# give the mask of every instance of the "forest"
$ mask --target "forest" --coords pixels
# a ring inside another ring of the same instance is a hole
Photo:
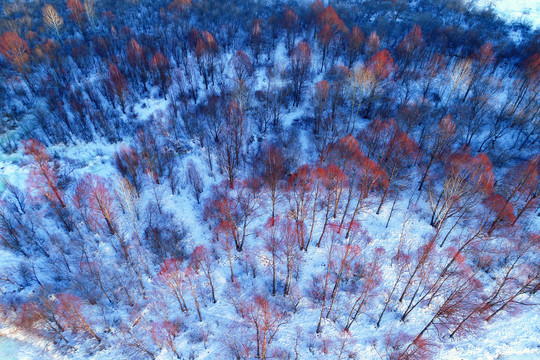
[[[540,31],[524,21],[505,22],[492,8],[480,8],[466,0],[301,0],[5,0],[0,3],[0,358],[8,360],[8,350],[27,359],[288,359],[368,359],[403,360],[540,358]]]

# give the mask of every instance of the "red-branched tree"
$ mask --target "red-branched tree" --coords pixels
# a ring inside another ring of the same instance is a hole
[[[339,186],[334,207],[334,218],[336,218],[339,205],[343,192],[347,190],[347,196],[343,213],[338,232],[339,233],[349,209],[351,202],[356,194],[357,187],[356,186],[358,178],[360,164],[365,156],[359,147],[357,140],[352,135],[348,135],[329,145],[323,158],[330,164],[337,165],[344,175],[344,181],[338,182]]]
[[[290,59],[291,67],[290,65],[293,94],[293,105],[298,106],[301,100],[302,92],[309,75],[311,64],[311,49],[308,43],[302,40],[290,53]]]
[[[313,101],[312,105],[314,113],[314,133],[319,134],[320,129],[327,116],[329,102],[330,92],[329,93],[330,87],[329,83],[325,80],[321,80],[315,84],[312,97]]]
[[[336,225],[331,225],[330,242],[327,247],[328,253],[328,262],[324,281],[319,281],[322,279],[315,279],[314,287],[315,293],[321,302],[321,311],[316,332],[320,332],[322,328],[322,322],[323,318],[329,318],[337,300],[339,291],[342,290],[342,282],[358,270],[360,265],[361,245],[361,240],[370,241],[369,236],[356,223],[354,227],[355,232],[351,238],[345,239],[337,232],[338,228]]]
[[[125,96],[128,90],[127,82],[122,74],[114,63],[110,63],[109,68],[108,85],[112,91],[118,98],[121,106],[122,112],[126,113],[125,112]]]
[[[170,64],[168,59],[160,51],[154,54],[152,61],[152,68],[156,77],[156,81],[159,85],[164,96],[165,101],[167,98],[167,90],[171,82],[170,69]]]
[[[261,52],[261,48],[264,43],[263,28],[263,19],[259,18],[254,20],[250,23],[249,29],[250,35],[250,44],[252,51],[253,55],[255,58],[255,62],[258,63],[259,56]]]
[[[185,284],[186,280],[182,265],[182,260],[171,258],[164,261],[157,276],[158,283],[163,286],[164,289],[176,299],[180,307],[181,311],[186,312],[188,309],[185,299]]]
[[[390,360],[426,360],[431,359],[433,352],[433,344],[431,344],[421,337],[414,338],[413,336],[403,332],[394,332],[390,331],[385,335],[384,342],[386,356]]]
[[[101,338],[94,330],[90,321],[84,313],[84,304],[83,300],[75,295],[66,293],[61,293],[56,296],[57,301],[56,305],[56,314],[61,322],[74,333],[84,332],[90,335],[99,342],[101,342]]]
[[[80,29],[82,30],[84,29],[84,25],[86,21],[85,11],[82,4],[81,4],[80,0],[68,0],[67,3],[67,9],[69,13],[69,17],[75,22],[79,25]]]
[[[81,200],[87,200],[89,209],[88,216],[88,222],[91,228],[97,232],[102,232],[106,229],[112,234],[117,233],[117,220],[116,207],[113,195],[109,192],[110,184],[107,184],[104,179],[96,175],[87,174],[78,182],[76,194],[76,204],[80,206],[84,204]]]
[[[44,200],[51,206],[52,210],[56,213],[63,224],[68,231],[72,231],[73,225],[69,216],[66,203],[64,199],[63,191],[59,188],[58,179],[60,172],[60,166],[51,158],[43,144],[34,139],[23,141],[24,153],[32,158],[30,163],[31,169],[27,180],[29,192],[38,196],[37,199]]]
[[[279,266],[281,262],[280,253],[279,253],[283,246],[283,239],[280,235],[279,230],[279,226],[276,226],[276,223],[280,223],[279,217],[270,217],[266,223],[262,232],[259,236],[263,238],[264,242],[264,249],[270,256],[270,269],[272,276],[272,296],[276,296],[276,285],[278,273]]]
[[[514,224],[516,217],[514,214],[514,208],[513,203],[509,202],[505,197],[501,195],[496,193],[491,193],[483,202],[486,209],[492,217],[489,226],[487,230],[487,234],[490,235],[497,229],[504,228],[510,225]]]
[[[214,85],[214,78],[215,60],[219,52],[219,47],[213,35],[207,31],[200,33],[197,29],[193,29],[190,33],[190,43],[194,50],[198,66],[206,88],[207,90],[210,80]]]
[[[440,120],[437,127],[434,132],[428,135],[428,140],[422,150],[427,153],[425,160],[422,164],[425,170],[422,176],[418,190],[421,191],[431,168],[434,163],[443,159],[450,154],[453,146],[457,140],[456,133],[456,125],[451,119],[449,115],[447,115]]]
[[[347,231],[345,237],[348,238],[355,222],[356,217],[364,204],[364,200],[374,191],[384,189],[387,185],[387,175],[384,170],[375,162],[364,156],[360,160],[357,179],[354,185],[356,188],[356,204],[348,222]]]
[[[316,220],[316,216],[319,210],[319,201],[323,191],[322,184],[324,169],[307,164],[298,168],[287,180],[287,196],[290,206],[289,213],[297,224],[298,236],[300,247],[307,251],[312,239]],[[309,231],[305,239],[306,233],[300,230],[305,228],[307,220],[309,223]]]
[[[231,62],[233,68],[235,81],[238,83],[241,82],[245,82],[249,77],[253,75],[254,69],[253,65],[248,55],[240,50],[232,57]]]
[[[429,193],[430,205],[432,210],[432,214],[430,224],[435,227],[438,234],[442,227],[450,218],[457,217],[457,221],[459,221],[486,197],[493,191],[494,182],[493,167],[488,157],[483,153],[474,156],[470,154],[470,150],[466,148],[462,148],[451,155],[444,165],[443,174],[443,183],[439,184],[433,183]]]
[[[333,7],[330,5],[321,12],[317,18],[317,24],[320,29],[317,36],[322,48],[321,71],[323,70],[328,50],[330,46],[334,43],[338,46],[342,35],[348,32],[348,30],[344,23],[339,17]]]
[[[428,331],[433,325],[436,329],[438,334],[453,329],[466,315],[468,310],[480,301],[478,299],[483,290],[482,282],[476,277],[478,270],[474,271],[466,267],[463,270],[450,277],[444,286],[444,290],[440,292],[440,298],[436,306],[430,321],[426,325],[417,336],[415,340],[419,340],[427,330]]]
[[[255,295],[246,305],[241,312],[242,317],[251,331],[256,342],[256,357],[262,359],[267,359],[269,355],[269,348],[280,327],[287,323],[288,319],[288,314],[269,302],[266,298],[260,295]]]
[[[169,5],[169,9],[172,10],[179,11],[183,14],[185,14],[189,9],[192,5],[192,0],[173,0]]]
[[[272,207],[272,211],[271,216],[274,217],[276,212],[276,204],[280,197],[283,186],[282,182],[285,180],[285,176],[287,172],[287,164],[283,152],[276,146],[268,143],[263,145],[260,166],[262,167],[261,172],[261,177],[270,196]]]
[[[0,52],[5,59],[10,63],[22,74],[25,79],[27,79],[26,74],[25,65],[29,59],[29,49],[26,41],[13,32],[5,32],[0,38]]]
[[[260,180],[256,179],[241,180],[232,190],[226,182],[214,187],[212,195],[205,207],[205,218],[209,220],[213,225],[213,231],[218,241],[223,237],[227,237],[233,240],[236,246],[237,251],[242,251],[246,238],[249,234],[249,229],[253,220],[257,218],[260,205],[260,190],[262,185]]]
[[[390,119],[383,121],[376,119],[369,124],[368,127],[361,132],[360,137],[363,141],[368,151],[368,157],[378,162],[381,167],[386,171],[387,177],[387,181],[383,190],[383,194],[376,213],[379,213],[391,187],[398,181],[406,177],[406,169],[412,166],[416,161],[418,152],[418,148],[415,141],[410,138],[407,134],[399,128],[394,120]],[[391,190],[400,190],[397,186]]]
[[[363,49],[364,42],[366,41],[365,35],[359,27],[355,25],[349,33],[347,39],[347,47],[348,63],[348,67],[351,68],[353,64],[358,58]]]
[[[528,211],[534,208],[535,204],[539,203],[540,197],[540,155],[534,155],[529,159],[519,164],[508,171],[502,182],[502,191],[505,199],[500,213],[507,211],[507,207],[513,207],[512,212],[516,212],[514,218],[511,223],[512,226]]]
[[[302,245],[298,236],[299,232],[303,234],[304,229],[303,226],[299,229],[299,225],[289,220],[285,220],[280,223],[279,226],[280,237],[282,238],[283,244],[281,251],[281,256],[284,260],[285,266],[285,276],[284,295],[286,296],[290,294],[292,286],[293,275],[299,273],[299,269],[302,257],[302,254],[300,250],[303,250]]]
[[[400,68],[400,76],[403,76],[415,58],[420,56],[424,46],[424,42],[422,32],[420,27],[416,23],[405,37],[398,45],[396,49],[396,54],[397,52]]]
[[[397,67],[393,59],[388,50],[384,49],[377,52],[367,63],[367,67],[373,77],[370,92],[368,96],[367,103],[367,108],[366,113],[369,117],[374,102],[376,93],[379,88],[380,84],[385,80],[390,77],[390,75],[396,71]]]
[[[356,268],[355,276],[358,276],[358,281],[354,281],[347,290],[351,297],[351,305],[344,330],[348,331],[360,314],[364,313],[376,295],[377,288],[378,288],[382,281],[382,273],[376,261],[368,262],[364,261]],[[375,251],[376,258],[379,260],[384,253],[384,248],[377,248]]]
[[[380,45],[380,39],[376,31],[372,31],[368,37],[366,45],[366,55],[369,57],[373,56],[379,49]]]
[[[527,296],[534,294],[540,290],[540,265],[537,257],[530,255],[537,254],[540,249],[540,233],[532,233],[530,234],[525,234],[511,241],[506,248],[503,249],[503,258],[507,261],[501,273],[496,280],[496,284],[484,303],[489,306],[490,313],[485,319],[489,321],[495,316],[503,310],[507,311],[518,310],[520,305],[532,303],[527,300]]]
[[[62,192],[58,186],[58,182],[59,168],[58,164],[54,163],[43,144],[34,139],[31,139],[23,142],[24,150],[25,154],[32,158],[31,169],[28,180],[30,188],[38,192],[40,196],[42,196],[52,203],[58,204],[60,207],[65,208],[66,204],[64,201]]]
[[[488,42],[484,44],[473,54],[472,59],[472,74],[470,80],[468,81],[466,89],[463,97],[462,102],[466,101],[468,96],[474,88],[479,95],[483,94],[484,90],[478,87],[480,80],[484,77],[486,73],[495,62],[495,58],[492,44]]]
[[[194,269],[197,272],[201,271],[208,281],[211,290],[212,300],[215,304],[217,302],[216,298],[215,293],[214,283],[212,277],[217,265],[216,257],[208,248],[203,245],[198,245],[193,251],[191,255],[190,263],[190,267]]]
[[[138,153],[134,148],[122,145],[118,151],[114,155],[114,163],[117,169],[123,177],[136,192],[137,196],[140,196],[140,192],[142,188],[142,162],[140,157]]]
[[[286,32],[286,40],[285,44],[288,51],[291,51],[294,45],[295,41],[296,33],[296,29],[298,25],[298,17],[291,8],[287,7],[284,12],[282,18],[281,23],[282,27]]]
[[[445,57],[442,55],[434,54],[427,62],[425,69],[422,73],[421,84],[422,82],[422,99],[421,104],[423,105],[434,81],[436,77],[441,71],[445,69],[446,65]]]
[[[343,188],[342,184],[345,180],[345,176],[339,167],[332,163],[331,163],[323,168],[321,167],[317,174],[321,178],[322,190],[322,200],[323,204],[322,206],[326,208],[325,215],[323,222],[323,225],[319,239],[316,246],[319,247],[324,237],[331,215],[332,208],[337,215],[336,204],[339,204],[340,192]]]
[[[127,59],[128,63],[131,67],[133,72],[138,80],[143,84],[144,91],[147,91],[147,87],[146,83],[148,79],[149,62],[146,56],[144,48],[134,39],[131,39],[127,49]]]

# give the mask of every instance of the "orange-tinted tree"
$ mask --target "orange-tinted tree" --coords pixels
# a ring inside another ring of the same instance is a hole
[[[298,21],[298,17],[291,8],[286,8],[283,14],[281,23],[282,27],[286,32],[286,40],[285,44],[288,51],[291,51],[295,43],[296,29]]]
[[[356,187],[356,183],[358,179],[359,172],[358,170],[363,157],[365,157],[364,153],[360,150],[358,142],[352,135],[348,135],[329,145],[327,149],[327,153],[324,158],[326,162],[336,165],[340,169],[344,176],[344,180],[339,183],[339,189],[337,198],[334,207],[334,218],[336,218],[339,205],[342,195],[347,190],[347,195],[343,212],[342,218],[338,232],[339,233],[357,189]]]
[[[343,175],[342,181],[338,182],[338,190],[336,193],[334,208],[334,218],[336,218],[338,208],[343,192],[347,191],[342,217],[337,231],[339,233],[345,224],[347,227],[346,238],[348,238],[354,225],[356,216],[363,206],[365,200],[374,190],[382,188],[386,186],[388,180],[385,172],[378,164],[367,157],[361,149],[358,142],[352,135],[348,135],[329,146],[327,160],[338,167]],[[349,216],[349,209],[354,205],[352,214]],[[348,216],[349,218],[348,225],[345,221]]]
[[[207,89],[210,81],[214,84],[214,79],[215,61],[219,51],[218,45],[213,35],[207,31],[200,32],[196,29],[192,29],[189,35],[189,41],[194,51],[201,76],[202,75],[206,90]]]
[[[428,176],[430,169],[436,160],[441,160],[450,153],[457,138],[456,135],[456,126],[449,115],[447,115],[440,120],[436,129],[431,134],[427,135],[428,139],[425,146],[422,150],[427,153],[424,163],[422,164],[425,169],[420,182],[419,189],[417,190],[421,191],[423,187],[424,183]]]
[[[364,43],[366,40],[365,35],[359,27],[355,25],[348,34],[347,39],[347,47],[348,65],[349,69],[357,59],[362,51]]]
[[[384,170],[375,162],[364,156],[360,158],[358,179],[355,185],[357,189],[357,195],[356,204],[350,218],[347,229],[346,238],[349,238],[354,226],[356,217],[358,213],[362,208],[364,204],[364,200],[375,190],[384,189],[387,185],[387,175]]]
[[[5,32],[0,38],[0,52],[6,59],[9,62],[27,79],[26,74],[25,66],[29,59],[29,49],[26,41],[13,32]]]
[[[233,240],[236,246],[237,251],[242,251],[247,236],[248,236],[251,223],[257,218],[258,212],[260,205],[260,193],[261,184],[260,180],[254,179],[239,181],[232,190],[226,182],[214,187],[212,196],[206,205],[204,210],[205,216],[213,225],[213,231],[218,242],[223,236]]]
[[[330,91],[330,85],[326,80],[322,80],[315,84],[315,86],[312,97],[313,101],[312,106],[313,106],[315,122],[314,120],[314,133],[319,134],[320,129],[322,125],[323,121],[326,121],[328,107],[329,103]]]
[[[157,276],[158,283],[164,287],[164,289],[176,299],[182,312],[189,311],[185,300],[185,284],[186,280],[182,265],[182,260],[171,258],[164,261]]]
[[[255,61],[257,64],[259,60],[259,56],[261,52],[261,48],[264,42],[263,29],[263,19],[258,18],[258,19],[253,20],[250,24],[249,30],[250,34],[250,44],[253,54]]]
[[[276,212],[276,204],[281,194],[282,182],[285,178],[287,167],[286,160],[282,151],[276,146],[272,144],[265,144],[262,149],[261,164],[262,167],[261,172],[261,177],[270,195],[272,206],[272,217],[274,217]]]
[[[126,113],[125,112],[125,96],[128,90],[127,83],[124,77],[115,64],[111,63],[109,67],[108,85],[113,92],[118,98],[121,106],[122,112]]]
[[[287,180],[287,196],[290,206],[290,213],[293,219],[297,224],[298,239],[301,248],[307,251],[313,236],[317,214],[319,210],[319,202],[323,191],[322,184],[324,169],[307,164],[298,168]],[[309,231],[306,238],[303,230],[307,222],[309,225]]]
[[[333,7],[329,5],[318,15],[317,22],[320,29],[317,35],[317,38],[321,44],[322,48],[321,73],[323,69],[328,51],[331,44],[335,42],[338,47],[342,35],[349,31],[348,30],[344,23],[339,17]]]
[[[311,65],[311,49],[308,43],[302,41],[292,50],[290,55],[291,69],[291,76],[293,91],[293,105],[297,107],[300,103],[303,89],[308,78]]]
[[[169,61],[160,51],[154,54],[152,61],[152,67],[154,71],[156,78],[157,82],[159,85],[166,101],[167,98],[167,90],[171,82],[170,71],[170,66]]]
[[[380,84],[385,80],[393,73],[398,69],[393,59],[388,50],[384,49],[375,54],[367,63],[367,67],[373,76],[373,80],[370,91],[367,101],[367,108],[366,112],[369,117],[371,110],[375,97],[376,93],[379,88]]]
[[[483,153],[474,156],[470,154],[470,150],[462,148],[452,154],[444,164],[442,185],[432,184],[429,194],[429,199],[432,212],[430,223],[439,232],[448,219],[457,216],[459,220],[477,206],[483,199],[493,191],[494,182],[493,167],[488,157]]]
[[[516,213],[511,225],[514,225],[525,213],[533,208],[540,200],[540,155],[534,155],[529,159],[519,164],[508,171],[502,182],[502,189],[504,196],[504,200],[501,211],[503,214],[507,207],[515,209]]]
[[[287,323],[288,319],[288,315],[276,306],[272,304],[264,297],[260,295],[256,295],[246,303],[246,307],[241,309],[241,315],[248,327],[253,332],[253,336],[256,342],[256,357],[262,359],[267,359],[269,356],[269,349],[272,342],[281,326]]]
[[[142,84],[145,91],[147,91],[147,87],[146,83],[148,79],[148,69],[149,65],[144,49],[135,39],[131,39],[127,49],[127,57],[128,63],[132,68],[136,76]]]
[[[414,58],[420,56],[422,50],[424,46],[424,42],[422,32],[420,26],[415,24],[408,34],[405,37],[397,46],[396,51],[399,57],[400,76],[403,76],[409,68]]]
[[[67,3],[67,9],[69,13],[69,17],[75,22],[79,25],[80,29],[82,30],[84,29],[84,25],[86,21],[85,11],[82,4],[81,4],[80,0],[68,0]]]
[[[30,193],[36,193],[40,199],[46,200],[57,215],[67,230],[71,231],[73,227],[67,208],[67,204],[64,199],[63,191],[59,188],[58,179],[60,172],[59,164],[55,163],[48,153],[45,147],[35,139],[31,139],[23,142],[24,150],[25,154],[31,156],[31,169],[27,180]]]
[[[137,193],[137,196],[139,196],[142,189],[142,161],[136,149],[123,145],[114,155],[114,163],[117,169],[123,177]]]
[[[373,31],[369,36],[367,40],[366,47],[366,55],[369,57],[373,56],[379,49],[380,43],[380,39],[376,31]]]
[[[395,181],[405,176],[404,171],[415,163],[418,151],[416,143],[403,131],[399,128],[394,120],[390,119],[383,121],[376,119],[362,132],[362,137],[369,150],[368,156],[377,161],[382,168],[386,171],[387,179],[383,192],[383,194],[376,213],[379,213],[391,187]]]
[[[86,218],[89,225],[95,232],[101,232],[107,229],[110,234],[115,234],[117,230],[115,206],[114,199],[105,182],[102,178],[96,175],[87,174],[79,181],[74,199],[75,206],[82,208],[88,206],[89,210],[87,214],[82,218]],[[85,209],[80,210],[85,211]]]
[[[61,293],[56,296],[57,300],[56,308],[56,312],[61,322],[74,333],[82,331],[90,335],[99,342],[101,342],[101,338],[94,330],[90,321],[84,313],[84,304],[83,300],[75,295],[66,293]]]
[[[32,158],[31,169],[28,180],[31,187],[32,188],[38,191],[38,193],[52,203],[57,203],[60,207],[65,208],[66,204],[64,201],[62,192],[58,186],[58,181],[59,169],[57,164],[54,164],[52,159],[43,144],[34,139],[23,142],[24,152]]]
[[[183,14],[189,10],[189,9],[192,5],[192,0],[173,0],[169,5],[169,9],[172,10],[179,11]]]
[[[199,245],[192,251],[190,262],[190,266],[197,272],[201,271],[207,279],[211,290],[212,300],[215,304],[217,302],[216,298],[215,293],[214,283],[212,278],[215,270],[217,266],[217,262],[214,254],[208,248],[203,245]]]
[[[339,167],[332,163],[331,163],[323,168],[318,169],[317,174],[321,179],[323,194],[323,205],[326,209],[321,232],[319,239],[317,243],[317,247],[320,246],[326,232],[332,213],[331,214],[332,208],[337,215],[337,208],[343,187],[343,184],[345,180],[345,176]]]

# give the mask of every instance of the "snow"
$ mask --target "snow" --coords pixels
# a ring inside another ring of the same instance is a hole
[[[533,360],[540,359],[540,339],[538,335],[540,331],[540,313],[532,308],[532,311],[526,311],[517,315],[506,315],[502,316],[487,327],[486,331],[482,336],[482,341],[480,345],[478,336],[471,336],[470,338],[462,340],[459,345],[445,353],[440,359],[456,360],[465,359],[490,360],[498,359],[503,360]]]
[[[505,315],[485,327],[480,336],[474,335],[469,338],[447,342],[439,350],[436,358],[440,360],[452,360],[469,359],[488,360],[503,359],[507,360],[540,359],[540,346],[537,335],[540,331],[540,313],[532,309],[516,316]],[[388,254],[395,254],[405,217],[411,216],[405,230],[404,244],[412,247],[432,229],[420,212],[407,213],[408,198],[397,202],[395,211],[387,229],[385,223],[390,210],[389,201],[383,208],[380,215],[375,214],[372,205],[359,215],[359,220],[373,239],[363,250],[367,257],[372,256],[375,248],[383,246]],[[229,270],[225,255],[221,257],[221,262],[214,276],[218,300],[217,305],[207,301],[203,303],[204,328],[212,334],[211,343],[207,348],[200,342],[191,341],[187,335],[179,338],[176,344],[178,348],[184,348],[197,355],[196,359],[217,359],[224,353],[217,338],[236,317],[235,311],[227,299],[225,289],[229,279]],[[305,344],[307,337],[317,344],[327,338],[339,338],[337,327],[332,320],[324,320],[322,335],[313,337],[321,308],[304,299],[300,303],[290,322],[282,327],[274,344],[287,349],[294,348],[299,328]],[[122,144],[108,145],[93,143],[70,146],[55,146],[48,148],[51,154],[59,154],[61,159],[74,161],[74,174],[94,173],[106,177],[116,174],[111,164],[112,154]],[[174,212],[188,230],[189,253],[197,244],[211,244],[211,235],[206,224],[202,219],[202,205],[198,205],[185,187],[178,195],[164,197],[164,208]],[[44,360],[62,360],[66,358],[48,350],[47,345],[30,337],[6,334],[0,338],[0,360],[23,360],[40,358]],[[361,355],[365,359],[378,359],[377,350],[371,345],[372,341],[396,325],[395,312],[389,310],[386,314],[380,329],[376,329],[370,319],[359,320],[352,327],[355,343],[350,346],[351,351]],[[313,242],[309,251],[305,254],[303,267],[299,279],[294,281],[305,289],[315,274],[324,272],[327,260],[326,247],[316,248]],[[193,161],[201,173],[205,186],[202,203],[209,194],[212,186],[221,180],[219,176],[211,175],[204,159],[204,154],[200,150],[191,153],[182,159],[183,167],[189,161]],[[103,360],[112,358],[127,359],[121,348],[113,347],[90,356],[83,348],[70,355],[69,359],[80,359]],[[11,162],[1,162],[0,167],[3,176],[23,187],[26,169]],[[257,291],[266,291],[267,285],[261,276],[254,280],[237,263],[235,270],[238,281]],[[430,314],[423,310],[418,312],[408,325],[411,329],[421,329]],[[285,114],[284,123],[286,128],[293,126],[293,121],[306,110],[291,109]],[[380,262],[386,265],[382,268],[385,283],[390,284],[394,281],[395,271],[386,260]],[[17,259],[2,252],[0,269],[16,263]],[[188,332],[195,338],[200,325],[190,319]],[[305,129],[298,138],[304,151],[308,140]],[[302,359],[316,356],[304,347],[299,349]],[[170,352],[162,351],[157,360],[165,360],[174,358]],[[148,118],[152,113],[151,108],[141,109],[141,118]],[[260,240],[253,237],[249,246],[260,247]],[[259,272],[267,271],[261,260]],[[162,185],[160,191],[167,193],[166,185]],[[157,108],[163,108],[164,103],[156,102]],[[103,255],[108,253],[103,247],[99,252]],[[381,308],[380,303],[373,305]],[[318,239],[317,232],[313,238]]]
[[[0,354],[2,354],[2,358],[6,360],[16,360],[23,359],[26,357],[23,355],[21,355],[21,350],[23,347],[23,343],[13,339],[4,337],[0,337]]]
[[[67,360],[66,357],[54,353],[44,341],[38,340],[32,341],[32,340],[14,333],[11,334],[3,328],[0,332],[0,359],[5,360],[34,360],[38,359],[43,360]]]
[[[473,4],[478,8],[493,8],[499,15],[501,17],[514,22],[522,22],[530,24],[536,29],[540,28],[540,0],[473,0]]]

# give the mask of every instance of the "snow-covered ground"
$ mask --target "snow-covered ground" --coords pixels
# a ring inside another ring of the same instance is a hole
[[[540,0],[473,0],[473,4],[480,8],[484,7],[492,7],[500,17],[509,21],[513,21],[524,22],[532,25],[532,27],[536,29],[540,28]]]
[[[469,338],[447,343],[440,350],[437,358],[441,360],[477,359],[482,360],[529,360],[540,359],[540,313],[533,309],[517,315],[505,315],[487,326],[484,332]],[[111,163],[112,155],[119,145],[84,144],[84,146],[56,147],[48,148],[51,153],[58,152],[62,154],[62,159],[73,160],[76,174],[92,173],[108,177],[115,173]],[[47,344],[41,342],[33,343],[31,338],[15,337],[12,333],[0,333],[0,360],[8,360],[53,359],[58,360],[82,358],[78,356],[70,357],[49,353]],[[477,6],[492,6],[503,18],[511,20],[524,20],[531,23],[536,28],[540,27],[540,0],[477,0]],[[189,211],[178,206],[174,209],[174,204],[189,204],[188,209],[196,208],[194,201],[184,192],[181,196],[171,197],[166,206],[179,212],[185,226],[189,229],[190,237],[197,244],[210,241],[206,225],[201,221],[199,212]],[[388,231],[383,228],[385,222],[377,221],[372,214],[363,214],[363,223],[369,225],[369,232],[374,238],[373,249],[376,244],[390,248],[389,240],[398,238],[401,228],[401,222],[396,214]],[[28,171],[16,164],[20,160],[15,156],[3,158],[0,153],[0,180],[5,179],[23,188]],[[285,346],[292,346],[294,333],[293,325],[305,324],[307,334],[316,322],[318,311],[303,307],[290,327],[284,326],[284,332],[291,336],[281,336],[280,343]],[[204,309],[213,319],[225,320],[230,314],[221,312],[231,308],[224,301]],[[147,118],[151,112],[164,107],[165,102],[149,100],[146,109],[137,107],[136,112],[143,118]],[[359,359],[377,359],[374,351],[365,340],[357,346]],[[294,120],[302,115],[304,108],[288,112],[283,120],[284,127],[290,127]],[[315,265],[324,262],[324,251],[311,250],[309,264]],[[223,265],[216,275],[216,283],[220,286],[227,281],[228,268]],[[215,359],[221,350],[216,346],[212,346],[207,355],[199,352],[199,359]],[[358,330],[360,339],[367,339],[376,333],[372,326],[367,326]],[[94,360],[101,360],[113,358],[121,360],[119,353],[111,354],[104,352],[88,358]],[[197,163],[199,169],[205,168],[201,155],[193,154],[191,159]],[[217,180],[206,176],[205,181],[207,189]],[[424,222],[425,229],[414,228],[417,232],[427,231],[431,228]],[[0,253],[0,258],[4,264],[10,258]],[[316,272],[316,268],[304,269],[305,273]],[[304,276],[303,280],[308,281],[310,276]],[[385,207],[382,218],[386,218]],[[160,359],[166,359],[166,352]],[[208,327],[214,326],[209,320]],[[305,141],[300,140],[301,144],[305,146]],[[3,186],[0,181],[0,194]]]
[[[10,332],[3,329],[0,333],[0,360],[34,360],[38,359],[43,360],[65,360],[65,358],[58,356],[52,352],[47,343],[41,341],[32,342],[32,340],[24,337],[14,332]]]
[[[535,360],[540,359],[540,340],[538,336],[540,329],[540,316],[539,312],[534,310],[524,312],[516,316],[506,315],[489,325],[486,332],[481,334],[482,338],[481,346],[478,340],[478,336],[472,336],[468,339],[461,340],[460,345],[446,352],[442,353],[439,359],[444,360],[489,360],[493,359],[504,360]]]

